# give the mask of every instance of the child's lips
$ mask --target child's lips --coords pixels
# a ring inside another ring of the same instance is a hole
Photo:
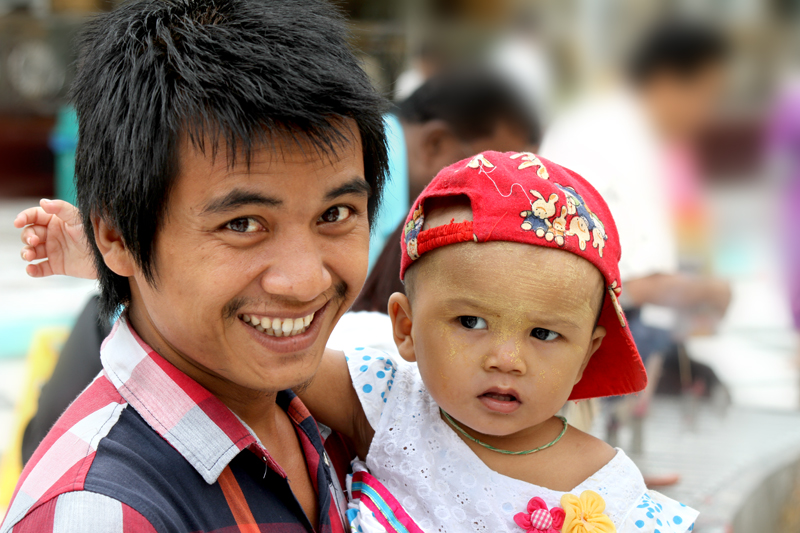
[[[489,410],[505,414],[509,414],[519,408],[521,404],[518,398],[516,391],[510,390],[490,390],[477,397]]]

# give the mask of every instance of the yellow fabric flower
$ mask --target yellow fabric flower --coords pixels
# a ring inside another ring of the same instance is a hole
[[[566,515],[561,533],[616,533],[616,528],[608,516],[604,514],[605,503],[602,497],[594,491],[586,490],[578,497],[571,494],[564,494],[561,499],[561,505]]]

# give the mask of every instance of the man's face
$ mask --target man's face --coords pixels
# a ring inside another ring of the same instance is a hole
[[[313,146],[286,141],[254,150],[249,169],[243,161],[230,168],[224,151],[214,160],[185,142],[179,155],[179,172],[170,194],[165,219],[158,231],[155,244],[155,286],[149,285],[139,271],[131,278],[132,300],[129,313],[135,329],[156,351],[220,397],[244,391],[276,391],[300,385],[312,378],[334,325],[355,299],[366,277],[369,234],[367,207],[369,187],[365,180],[361,143],[357,135],[334,156],[319,155]]]

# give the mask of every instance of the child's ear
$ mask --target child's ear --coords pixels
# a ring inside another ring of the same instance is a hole
[[[92,223],[96,244],[108,268],[118,275],[124,277],[131,277],[135,274],[134,262],[127,249],[122,238],[117,231],[108,224],[99,216],[93,216]]]
[[[390,296],[388,307],[388,311],[392,322],[393,335],[394,341],[402,358],[410,362],[416,361],[413,340],[411,333],[412,327],[412,315],[410,302],[406,295],[399,293],[395,293]]]
[[[602,326],[598,326],[594,329],[585,358],[576,378],[575,383],[576,384],[581,380],[584,372],[593,354],[599,349],[606,334],[606,329]]]

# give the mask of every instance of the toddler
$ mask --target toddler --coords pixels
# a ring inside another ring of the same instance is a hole
[[[606,203],[588,183],[573,172],[528,153],[487,152],[444,169],[419,196],[408,218],[402,241],[403,258],[401,268],[407,295],[393,294],[388,305],[398,356],[362,347],[346,353],[327,352],[316,381],[300,396],[318,420],[352,437],[366,463],[357,465],[350,485],[352,530],[368,532],[401,531],[449,532],[456,531],[582,533],[691,531],[697,512],[646,488],[639,470],[623,451],[567,425],[556,413],[568,401],[642,391],[646,383],[645,372],[617,299],[621,291],[618,268],[620,250],[616,228]]]

